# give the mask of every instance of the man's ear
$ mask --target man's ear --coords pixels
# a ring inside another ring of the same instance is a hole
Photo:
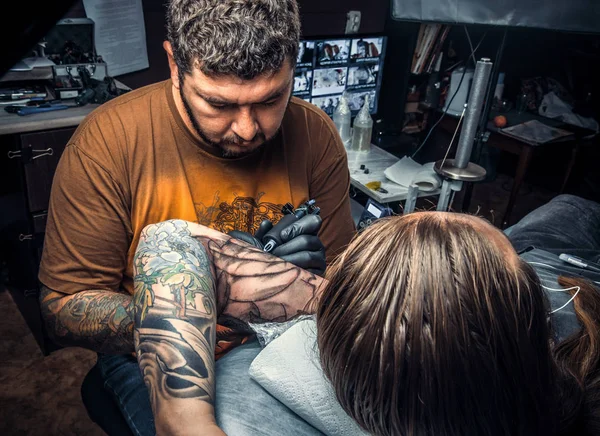
[[[172,47],[169,41],[164,41],[163,46],[167,54],[170,71],[171,80],[175,88],[179,89],[180,85],[178,68],[174,59]]]

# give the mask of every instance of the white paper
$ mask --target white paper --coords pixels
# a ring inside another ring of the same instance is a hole
[[[108,72],[110,76],[117,76],[149,67],[147,51],[144,19],[141,0],[83,0],[87,17],[93,20],[95,24],[95,39],[96,51],[108,65]]]
[[[529,143],[536,144],[543,144],[563,137],[572,135],[571,132],[561,129],[550,127],[537,120],[532,120],[520,124],[502,129],[502,132],[514,137],[521,139]]]
[[[387,178],[392,181],[407,188],[413,184],[417,185],[422,192],[432,192],[440,188],[442,182],[439,176],[435,173],[434,166],[434,162],[427,163],[422,165],[414,161],[409,157],[403,157],[400,161],[386,169],[384,173]]]

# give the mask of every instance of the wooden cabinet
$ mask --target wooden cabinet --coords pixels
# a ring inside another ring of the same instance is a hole
[[[68,141],[76,129],[68,128],[51,131],[24,134],[20,135],[21,150],[27,197],[29,211],[33,213],[47,210],[49,201],[52,182],[54,174],[60,158]]]
[[[46,354],[56,348],[48,339],[43,326],[39,302],[39,283],[37,278],[43,245],[52,181],[60,158],[69,140],[75,131],[74,127],[41,131],[13,135],[13,148],[6,153],[10,163],[19,168],[20,180],[20,201],[16,204],[11,205],[11,212],[15,217],[10,225],[2,229],[3,233],[2,238],[8,246],[6,250],[9,273],[9,289],[16,304],[27,323],[42,351]],[[15,182],[13,179],[6,182]]]

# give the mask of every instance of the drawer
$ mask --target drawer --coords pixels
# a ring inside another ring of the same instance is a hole
[[[45,232],[48,214],[46,213],[38,213],[40,214],[35,214],[32,216],[33,220],[33,226],[35,235],[36,233],[36,238],[40,236],[42,237]]]
[[[32,217],[34,233],[34,242],[35,240],[34,248],[36,252],[38,265],[41,260],[43,245],[44,238],[47,219],[47,213],[40,213],[42,214],[37,214]]]
[[[26,189],[29,211],[33,213],[47,210],[50,196],[52,181],[60,158],[68,142],[75,131],[75,128],[64,129],[34,133],[24,134],[20,135],[22,155],[25,156],[22,160],[26,185]]]

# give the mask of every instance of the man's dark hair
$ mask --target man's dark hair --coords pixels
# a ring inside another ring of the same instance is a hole
[[[167,18],[167,29],[168,39],[172,46],[174,58],[181,75],[191,72],[194,67],[198,67],[204,74],[212,76],[233,75],[245,80],[252,79],[262,74],[275,72],[281,69],[287,59],[294,68],[296,62],[300,33],[300,23],[298,7],[296,0],[171,0],[168,7]]]

